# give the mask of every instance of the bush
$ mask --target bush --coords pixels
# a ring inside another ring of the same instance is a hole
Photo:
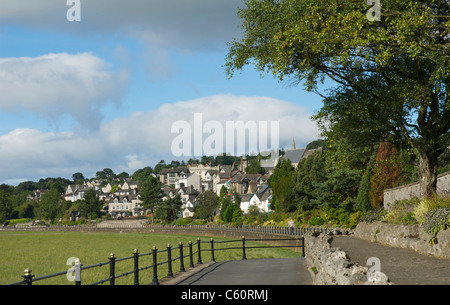
[[[313,226],[320,226],[326,224],[326,220],[318,216],[312,216],[308,221],[308,225]]]
[[[364,222],[371,223],[375,221],[381,221],[386,214],[387,213],[383,208],[379,208],[377,209],[369,210],[364,212],[361,217],[360,220],[360,221]]]
[[[396,224],[401,224],[408,225],[417,224],[417,220],[414,216],[414,211],[418,203],[417,199],[410,199],[412,200],[407,200],[395,201],[394,205],[392,206],[391,211],[386,214],[383,219],[389,223]]]
[[[425,218],[432,210],[442,208],[450,208],[450,196],[445,197],[435,196],[430,196],[421,198],[419,202],[419,203],[414,210],[414,216],[420,224],[421,222],[422,224]]]
[[[362,214],[361,210],[356,212],[351,214],[349,220],[349,226],[352,228],[356,227],[356,226],[361,218]]]
[[[443,208],[439,208],[433,210],[425,216],[423,221],[421,225],[422,229],[428,234],[433,237],[428,241],[431,245],[437,243],[436,236],[441,230],[445,230],[450,228],[450,207],[445,207]]]
[[[269,214],[269,220],[273,220],[276,223],[282,222],[286,220],[289,216],[289,214],[288,213],[274,212]]]
[[[181,226],[185,226],[191,224],[193,220],[192,217],[188,217],[186,218],[179,218],[173,222],[174,225]]]

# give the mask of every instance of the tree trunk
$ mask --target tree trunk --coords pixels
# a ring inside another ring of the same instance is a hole
[[[437,152],[425,149],[420,151],[419,169],[418,174],[419,174],[420,192],[420,196],[429,196],[435,194],[437,189],[437,172],[438,158],[439,154]]]

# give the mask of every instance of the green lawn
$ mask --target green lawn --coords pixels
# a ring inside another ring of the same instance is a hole
[[[66,232],[9,232],[1,231],[0,236],[0,284],[6,284],[22,280],[23,271],[27,268],[32,269],[32,274],[38,277],[49,274],[68,270],[71,267],[66,265],[67,260],[72,257],[80,258],[82,264],[86,266],[108,261],[109,254],[113,252],[117,258],[131,256],[136,248],[142,253],[149,253],[154,245],[160,250],[165,249],[169,243],[175,248],[181,241],[185,245],[190,241],[195,242],[198,237],[182,235],[161,235],[142,233],[102,233]],[[300,257],[300,253],[286,249],[276,248],[268,249],[247,249],[247,259],[258,258]],[[82,271],[82,283],[87,284],[105,279],[109,276],[109,265]],[[243,250],[215,251],[215,261],[241,259]],[[133,260],[128,260],[116,263],[116,275],[133,270]],[[56,284],[63,285],[72,284],[64,275],[56,278],[40,281],[34,284]],[[152,268],[140,273],[141,284],[146,284],[152,281]],[[140,267],[152,265],[152,255],[140,257]],[[116,280],[116,284],[133,284],[133,274]],[[167,275],[167,264],[159,266],[158,274],[160,279]],[[242,245],[241,243],[215,244],[215,249]],[[210,251],[201,253],[203,262],[210,262]],[[173,265],[173,272],[179,271],[179,259]],[[159,255],[159,261],[167,260],[167,254],[163,253]],[[179,257],[179,250],[174,250],[171,257]],[[204,244],[201,249],[210,249],[210,244]],[[185,258],[185,267],[189,267],[189,259]],[[202,237],[201,241],[209,241],[209,237]],[[223,238],[214,238],[215,241],[228,240]],[[261,244],[246,242],[248,246]],[[197,255],[194,255],[194,263],[197,264]],[[184,254],[188,254],[188,248],[185,247]],[[197,248],[195,244],[193,249],[195,252]]]

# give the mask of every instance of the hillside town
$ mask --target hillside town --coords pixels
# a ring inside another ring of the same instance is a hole
[[[288,159],[295,168],[300,160],[307,157],[313,153],[316,149],[296,149],[294,142],[292,146],[283,156],[267,160],[260,160],[260,166],[265,169],[263,174],[249,174],[245,171],[250,164],[246,156],[241,157],[239,165],[235,162],[231,165],[222,165],[212,166],[208,163],[204,164],[199,163],[163,169],[157,173],[150,174],[160,180],[164,194],[163,201],[181,195],[182,205],[178,218],[194,217],[194,209],[197,204],[199,195],[208,191],[214,192],[219,197],[221,190],[225,189],[228,195],[233,196],[237,194],[240,196],[240,207],[244,215],[252,205],[257,207],[260,212],[269,213],[272,196],[272,190],[268,184],[268,180],[278,162],[283,158]],[[91,189],[95,191],[99,198],[104,204],[102,212],[109,215],[114,219],[121,219],[126,217],[145,216],[149,211],[143,208],[140,196],[140,183],[129,178],[125,178],[122,183],[108,183],[104,187],[104,179],[85,181],[81,184],[72,184],[67,187],[64,194],[64,199],[73,202],[83,199],[87,191]],[[78,220],[79,213],[73,213],[70,220]]]

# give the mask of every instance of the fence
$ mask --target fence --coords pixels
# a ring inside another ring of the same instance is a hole
[[[109,285],[115,285],[116,279],[130,275],[134,275],[134,285],[140,285],[140,272],[152,268],[153,270],[152,285],[159,285],[158,271],[158,267],[164,264],[168,264],[168,272],[167,277],[170,278],[174,277],[172,265],[174,261],[180,260],[180,268],[179,272],[186,272],[185,267],[185,259],[189,258],[189,268],[194,268],[194,255],[197,254],[197,265],[203,264],[202,257],[202,252],[210,252],[211,261],[215,263],[215,252],[220,251],[236,249],[242,249],[242,259],[247,260],[246,253],[247,249],[265,248],[277,248],[302,247],[302,257],[305,257],[305,243],[303,236],[296,239],[289,238],[283,239],[247,239],[243,236],[242,239],[219,241],[215,241],[212,237],[210,241],[201,241],[199,237],[195,243],[189,242],[188,248],[189,253],[185,254],[185,247],[181,241],[177,247],[172,248],[170,244],[163,250],[158,250],[154,245],[152,251],[140,254],[136,248],[132,256],[121,258],[116,258],[113,252],[109,255],[108,261],[88,266],[83,266],[79,260],[76,261],[72,269],[35,278],[30,269],[25,269],[22,281],[9,284],[10,285],[31,285],[35,282],[51,278],[75,273],[74,281],[76,285],[81,285],[82,281],[82,274],[84,270],[101,267],[109,264],[109,277],[87,285],[97,285],[109,282]],[[134,260],[134,269],[118,275],[115,273],[117,263],[128,260]],[[291,241],[291,244],[279,245],[246,246],[246,241],[256,241],[260,242],[269,241]],[[152,256],[152,264],[148,266],[139,267],[139,259],[144,256]],[[215,244],[224,244],[227,243],[239,243],[242,245],[226,248],[215,248]],[[158,256],[166,252],[167,260],[162,262],[158,262]],[[202,244],[209,244],[208,248],[202,250]],[[172,255],[177,250],[178,256],[173,258]],[[296,245],[292,245],[292,241],[296,241]],[[297,245],[298,241],[301,241],[301,245]],[[197,250],[193,251],[195,245]]]
[[[254,226],[246,225],[240,226],[218,225],[186,225],[182,226],[174,225],[138,225],[122,224],[119,220],[117,223],[107,227],[100,227],[95,225],[91,226],[87,225],[71,226],[21,226],[0,228],[0,231],[82,231],[100,231],[123,230],[127,230],[139,232],[149,232],[153,229],[162,230],[194,230],[217,231],[243,232],[249,232],[275,234],[290,235],[294,236],[303,235],[307,232],[315,232],[326,233],[335,229],[333,228],[309,227],[306,228],[294,227],[260,226]]]

